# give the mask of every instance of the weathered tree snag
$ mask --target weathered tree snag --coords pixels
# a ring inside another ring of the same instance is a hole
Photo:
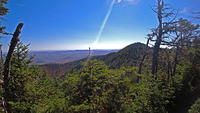
[[[3,84],[4,90],[4,96],[6,111],[6,113],[11,113],[11,105],[9,104],[10,98],[10,91],[9,87],[10,71],[10,65],[12,56],[15,48],[18,42],[19,40],[20,42],[19,36],[21,32],[21,30],[24,24],[23,23],[19,23],[13,35],[13,37],[10,44],[9,50],[7,54],[5,63],[4,64],[4,86]]]
[[[142,65],[145,58],[147,54],[147,50],[149,42],[149,39],[150,41],[151,37],[149,37],[146,44],[145,51],[144,49],[142,60],[141,58],[140,63],[138,69],[139,69],[137,73],[140,74],[141,74]],[[140,77],[138,75],[136,82],[137,84],[139,81]]]
[[[174,82],[172,74],[172,68],[171,63],[169,57],[170,59],[170,56],[167,51],[167,49],[163,49],[166,55],[167,63],[167,72],[168,76],[167,80],[169,83],[170,80],[170,78],[171,76],[172,84],[174,84]]]
[[[176,69],[176,65],[178,61],[177,60],[179,50],[179,46],[177,46],[176,51],[175,57],[174,60],[174,65],[173,72],[172,76],[175,76]]]
[[[89,67],[90,65],[90,57],[91,55],[90,50],[90,46],[89,49],[89,53],[88,57]]]
[[[162,17],[163,19],[162,14],[162,10],[164,5],[164,1],[162,0],[158,0],[158,7],[157,5],[158,12],[157,13],[158,17],[157,17],[159,21],[159,29],[158,27],[159,31],[155,45],[153,51],[152,67],[152,73],[153,75],[157,72],[156,71],[158,64],[158,54],[162,39],[163,32],[162,31]]]

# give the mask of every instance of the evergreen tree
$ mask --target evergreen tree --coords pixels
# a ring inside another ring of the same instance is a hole
[[[9,0],[1,0],[0,3],[0,17],[1,15],[0,20],[0,33],[1,33],[5,34],[3,33],[8,34],[4,31],[6,27],[5,26],[1,26],[2,19],[3,20],[5,19],[1,16],[5,16],[9,11],[7,10],[10,10],[3,5],[7,4],[7,1]]]
[[[28,59],[27,60],[28,52],[28,46],[30,45],[23,45],[22,42],[18,43],[15,49],[11,62],[10,80],[9,88],[10,90],[10,101],[11,101],[13,105],[12,107],[12,111],[13,111],[23,112],[24,110],[25,109],[21,109],[26,105],[27,99],[27,89],[25,88],[28,82],[31,77],[30,76],[34,74],[29,66],[34,56],[32,56]]]
[[[2,17],[5,16],[9,11],[7,10],[10,10],[3,5],[7,4],[7,0],[1,0],[0,3],[0,34],[3,33],[3,34],[7,32],[4,31],[6,27],[5,26],[1,26],[2,20],[6,20]],[[0,110],[5,108],[2,107],[4,106],[3,103],[4,103],[2,99],[3,97],[2,98],[3,92],[2,86],[3,84],[3,74],[2,76],[3,70],[3,64],[2,60],[3,60],[1,55],[0,68],[1,66],[0,71],[1,72],[0,75],[1,73],[0,78],[0,96],[1,94],[0,99]],[[1,39],[1,35],[0,37]],[[1,48],[0,50],[1,52]]]
[[[198,99],[191,107],[188,111],[188,113],[199,113],[200,111],[200,98],[198,98]]]
[[[106,110],[111,113],[122,112],[126,111],[126,107],[124,103],[129,101],[129,97],[133,94],[130,92],[134,92],[133,87],[133,85],[137,75],[136,68],[129,68],[127,69],[123,67],[124,68],[114,70],[110,69],[106,66],[104,62],[95,60],[89,60],[90,63],[77,72],[67,74],[65,81],[66,86],[65,89],[65,95],[67,98],[68,103],[69,107],[68,112],[72,112],[76,111],[77,112],[82,111],[99,112],[103,109]]]

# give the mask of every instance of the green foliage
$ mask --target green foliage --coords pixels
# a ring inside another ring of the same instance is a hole
[[[3,5],[7,4],[7,1],[9,0],[1,0],[0,3],[0,17],[1,15],[0,20],[0,25],[1,25],[1,20],[3,20],[5,19],[1,17],[4,16],[10,11],[7,10],[10,10]],[[5,26],[0,26],[0,34],[1,33],[5,33],[6,35],[6,32],[4,31],[6,27]]]
[[[28,45],[24,45],[20,42],[15,49],[11,62],[10,81],[9,87],[10,91],[10,100],[9,102],[12,106],[12,112],[29,113],[44,113],[49,112],[54,113],[71,112],[92,112],[96,113],[101,112],[102,109],[106,109],[110,113],[152,113],[183,112],[196,113],[200,112],[200,100],[199,96],[200,92],[200,50],[199,25],[193,25],[191,22],[181,18],[176,24],[176,29],[181,38],[174,41],[174,43],[180,44],[176,48],[170,49],[166,49],[167,56],[159,57],[160,59],[158,66],[157,73],[154,75],[149,74],[149,61],[147,60],[143,62],[145,65],[141,75],[137,74],[137,68],[133,67],[137,65],[137,61],[141,58],[145,45],[140,43],[131,44],[118,52],[109,54],[104,56],[98,56],[93,58],[87,62],[82,62],[82,69],[79,61],[86,61],[86,59],[82,59],[77,61],[66,64],[51,64],[46,70],[37,66],[29,66],[34,56],[28,57]],[[4,7],[8,0],[0,0],[0,16],[4,16],[8,13],[8,8]],[[175,51],[179,46],[179,51],[177,54],[177,64],[174,66],[175,60],[174,61]],[[4,32],[5,26],[1,26],[0,29],[0,33],[8,34]],[[0,87],[0,97],[2,100],[3,89]],[[135,83],[137,76],[141,77],[139,83]],[[51,71],[52,75],[51,79],[47,73],[47,71]],[[171,79],[168,78],[172,70],[176,73],[171,75]],[[56,77],[63,77],[65,81],[64,82]],[[169,28],[170,32],[169,37],[174,28]],[[94,59],[104,60],[102,61],[92,60]],[[160,52],[159,54],[164,54],[164,52]],[[171,67],[176,67],[175,69],[169,68]],[[1,20],[5,20],[1,17],[0,17]],[[67,76],[64,78],[63,75]]]
[[[30,76],[34,76],[32,75],[36,73],[34,73],[33,70],[36,71],[35,70],[28,66],[29,62],[30,64],[33,57],[32,55],[28,60],[27,58],[28,54],[28,50],[27,50],[29,45],[24,45],[20,42],[16,47],[16,48],[13,55],[11,62],[10,80],[10,86],[9,84],[10,90],[10,101],[14,104],[16,108],[15,111],[22,111],[23,107],[22,106],[26,105],[26,96],[27,89],[25,87],[29,80]],[[22,107],[22,109],[19,108]]]
[[[192,47],[187,51],[186,58],[179,62],[176,69],[176,74],[175,74],[173,87],[175,88],[174,99],[170,100],[170,101],[174,103],[168,106],[169,110],[169,112],[183,112],[188,110],[191,105],[191,103],[195,103],[193,102],[198,98],[200,91],[199,86],[200,88],[200,82],[199,84],[200,76],[200,65],[199,58],[200,53],[198,48],[196,49]]]
[[[145,76],[143,75],[137,88],[137,92],[136,93],[135,98],[131,104],[129,106],[129,111],[139,112],[152,113],[165,113],[167,112],[167,108],[166,107],[169,102],[169,99],[173,98],[174,88],[169,84],[167,82],[162,76],[158,75],[155,77],[149,76]]]
[[[177,112],[182,112],[186,111],[195,98],[199,94],[199,90],[198,88],[200,85],[198,81],[200,80],[199,75],[200,71],[199,64],[199,51],[196,47],[187,52],[187,59],[181,61],[177,66],[177,70],[175,76],[173,77],[174,81],[173,84],[166,76],[166,72],[159,70],[155,76],[147,74],[137,75],[137,68],[133,67],[129,68],[121,66],[121,69],[110,69],[103,61],[91,60],[87,62],[82,62],[82,67],[80,70],[76,71],[72,68],[70,73],[67,74],[64,82],[56,77],[50,78],[45,69],[42,69],[36,66],[30,66],[31,60],[34,57],[27,58],[28,54],[28,45],[24,45],[20,42],[16,47],[12,62],[10,83],[11,95],[10,103],[12,104],[12,110],[16,112],[31,112],[35,113],[40,112],[84,112],[88,111],[93,112],[101,112],[104,103],[109,113],[131,113],[135,112],[156,113],[164,113],[176,111]],[[140,83],[135,83],[137,76],[141,76]],[[191,107],[191,109],[196,109],[195,107]],[[184,106],[183,110],[179,109]],[[192,60],[188,60],[191,56]]]
[[[111,56],[105,60],[106,64],[110,66],[110,68],[114,69],[118,69],[122,66],[128,67],[137,66],[137,63],[138,61],[141,57],[143,53],[143,49],[145,48],[145,45],[141,43],[137,42],[139,43],[136,43],[129,45],[116,53]]]
[[[26,88],[30,90],[27,92],[30,98],[29,98],[31,103],[30,108],[31,106],[31,112],[61,112],[63,110],[64,106],[63,106],[65,102],[64,97],[62,95],[58,86],[61,85],[56,82],[55,82],[51,79],[50,78],[46,72],[44,71],[41,75],[40,77],[29,83],[26,87]]]
[[[0,15],[3,16],[7,14],[9,9],[3,6],[5,3],[6,5],[8,0],[1,0],[0,2],[0,6],[1,10],[0,11]]]
[[[32,55],[29,59],[27,58],[28,54],[28,45],[24,45],[20,42],[15,49],[11,63],[10,82],[10,89],[11,93],[10,97],[10,104],[12,104],[12,111],[24,113],[22,112],[62,112],[60,111],[64,109],[64,106],[65,100],[62,93],[61,92],[61,84],[60,80],[56,79],[54,79],[54,81],[50,78],[45,70],[40,68],[36,66],[29,66],[32,60],[33,56]]]
[[[138,75],[136,72],[137,69],[133,67],[131,68],[126,68],[130,66],[123,67],[123,63],[119,63],[121,69],[110,69],[110,67],[106,66],[104,62],[95,60],[91,60],[87,63],[82,63],[83,67],[77,72],[72,70],[65,78],[64,83],[62,87],[66,90],[61,90],[64,94],[65,100],[64,104],[66,112],[74,112],[83,111],[100,112],[102,107],[101,102],[102,100],[107,107],[108,112],[123,112],[127,113],[138,112],[157,113],[176,112],[182,112],[187,111],[193,101],[199,93],[199,69],[199,57],[199,50],[198,43],[194,44],[194,48],[186,49],[188,51],[184,55],[182,61],[177,64],[176,69],[176,74],[170,80],[168,77],[167,70],[159,68],[157,74],[153,76],[148,73],[148,70],[143,70],[143,75]],[[138,84],[135,83],[137,75],[142,78]],[[169,49],[169,56],[173,53]]]
[[[199,113],[200,111],[200,98],[198,98],[198,99],[191,107],[188,111],[188,113]]]
[[[110,53],[106,55],[96,56],[92,57],[91,60],[93,60],[95,59],[104,61],[106,65],[113,69],[120,69],[120,67],[124,67],[123,66],[128,68],[129,67],[137,66],[137,64],[143,53],[143,49],[145,46],[144,44],[140,43],[134,43],[130,45],[129,45],[121,50],[115,53],[115,52]],[[72,67],[75,69],[73,70],[78,70],[82,67],[80,63],[82,60],[82,62],[87,61],[87,58],[83,58],[85,59],[82,59],[67,63],[63,64],[49,64],[41,65],[41,67],[45,67],[51,76],[56,76],[63,79],[66,74],[71,72]]]
[[[137,73],[136,74],[135,68],[128,68],[130,69],[123,68],[116,70],[111,70],[103,63],[105,62],[95,60],[91,60],[88,64],[79,71],[71,74],[67,74],[66,78],[65,79],[66,86],[66,90],[65,94],[68,99],[69,103],[69,110],[74,111],[78,111],[87,110],[89,109],[94,112],[100,112],[101,102],[102,101],[104,101],[105,105],[109,108],[109,112],[121,112],[125,110],[127,108],[123,108],[123,103],[127,101],[129,96],[133,90],[132,91],[133,84],[133,80],[135,82]],[[85,65],[85,63],[82,64]]]

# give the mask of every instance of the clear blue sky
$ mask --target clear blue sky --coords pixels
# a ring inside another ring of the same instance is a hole
[[[8,0],[8,4],[5,6],[10,9],[8,14],[4,18],[8,20],[1,23],[7,27],[6,32],[13,33],[18,23],[23,22],[24,26],[22,30],[21,41],[25,44],[31,43],[29,50],[63,50],[86,49],[92,46],[92,49],[119,49],[125,47],[125,46],[135,42],[146,42],[145,38],[146,34],[150,33],[150,28],[153,28],[158,25],[158,22],[155,13],[148,7],[156,4],[156,0],[116,0],[113,2],[113,0]],[[200,11],[200,0],[164,0],[175,8],[180,10],[180,14],[177,18],[183,17],[188,19],[190,11]],[[1,43],[3,43],[3,51],[6,51],[9,47],[6,45],[10,43],[11,36],[6,36],[6,38],[1,39]],[[114,7],[111,7],[112,2]],[[99,34],[99,41],[97,39]],[[105,26],[102,26],[103,22]],[[100,31],[102,28],[102,32]]]

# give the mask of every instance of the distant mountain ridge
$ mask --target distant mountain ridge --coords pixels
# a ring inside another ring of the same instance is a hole
[[[129,45],[122,49],[117,52],[108,53],[107,55],[101,55],[92,57],[91,59],[95,59],[105,61],[106,65],[110,66],[110,68],[114,69],[119,68],[122,66],[128,67],[137,66],[137,64],[143,53],[143,50],[145,46],[145,44],[137,42]],[[41,67],[45,67],[50,75],[51,76],[56,76],[60,78],[64,77],[72,68],[72,67],[76,70],[80,69],[82,66],[80,65],[80,61],[87,61],[87,58],[85,58],[71,62],[63,64],[46,64],[41,66]]]
[[[36,65],[47,64],[62,63],[62,64],[74,61],[81,59],[86,58],[89,52],[89,50],[68,50],[64,51],[64,50],[62,51],[34,51],[29,53],[29,56],[35,55],[35,56],[32,63],[30,63]],[[120,50],[117,49],[115,50],[91,50],[91,55],[105,55],[112,52],[116,52]]]

